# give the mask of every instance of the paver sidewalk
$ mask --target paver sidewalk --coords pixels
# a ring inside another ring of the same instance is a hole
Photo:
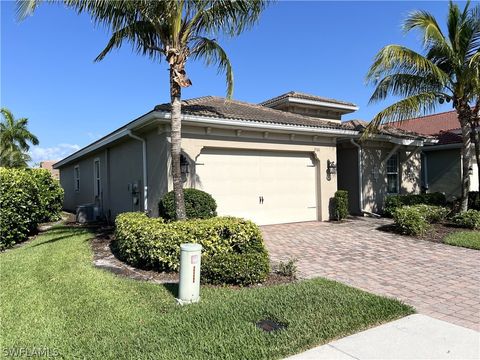
[[[288,360],[355,359],[464,359],[480,359],[480,333],[472,330],[455,325],[423,315],[416,314],[341,339],[288,358]]]
[[[440,244],[377,230],[378,227],[391,223],[389,219],[360,218],[343,223],[310,222],[263,226],[262,231],[273,261],[297,258],[300,275],[305,278],[321,276],[335,280],[378,294],[397,298],[415,307],[419,313],[427,315],[479,331],[480,327],[480,251]]]

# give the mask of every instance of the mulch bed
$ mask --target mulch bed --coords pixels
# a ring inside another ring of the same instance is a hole
[[[433,224],[430,224],[431,226],[430,230],[425,234],[421,236],[416,236],[416,238],[428,241],[440,243],[444,243],[444,240],[449,234],[457,232],[465,232],[474,231],[464,228],[458,227],[452,224],[448,223],[437,223]],[[389,224],[377,228],[381,231],[390,232],[402,235],[399,232],[395,224]],[[403,236],[409,236],[408,234]]]
[[[94,238],[91,243],[94,257],[93,262],[95,266],[112,272],[121,276],[137,280],[154,282],[160,284],[175,284],[179,282],[179,274],[175,272],[159,272],[154,270],[140,269],[127,264],[118,258],[112,248],[112,243],[115,241],[113,231],[113,227],[109,226],[99,226],[97,225]],[[297,279],[274,273],[271,273],[264,283],[250,286],[251,287],[260,287],[291,283]],[[241,288],[240,286],[229,286],[229,288]],[[204,285],[211,287],[218,287],[211,285]]]

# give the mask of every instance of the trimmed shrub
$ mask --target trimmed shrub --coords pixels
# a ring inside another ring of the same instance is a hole
[[[466,211],[458,214],[453,217],[452,220],[457,226],[473,229],[480,229],[480,211],[471,209],[471,210]]]
[[[253,252],[251,253],[220,253],[213,256],[206,256],[202,258],[201,276],[202,282],[209,283],[215,285],[220,285],[229,284],[242,286],[264,282],[270,272],[268,255],[264,252]]]
[[[421,204],[419,205],[412,206],[414,207],[424,214],[425,218],[428,223],[437,223],[442,221],[445,220],[450,211],[446,208],[444,207]]]
[[[348,207],[348,191],[344,190],[338,190],[337,192],[336,190],[333,200],[333,210],[334,218],[339,221],[344,219],[348,217],[349,212]]]
[[[215,201],[211,195],[203,191],[191,188],[184,189],[184,195],[186,215],[188,219],[205,219],[215,217],[217,205]],[[168,220],[175,220],[176,218],[174,192],[170,191],[163,197],[159,204],[159,212],[162,217]]]
[[[386,216],[393,216],[395,210],[403,206],[409,206],[421,204],[431,205],[438,206],[446,206],[446,198],[444,194],[437,192],[435,193],[419,194],[397,195],[390,195],[386,197],[385,202],[384,212]]]
[[[51,177],[47,170],[41,169],[14,169],[0,168],[0,250],[10,247],[16,243],[26,240],[28,236],[37,226],[41,222],[58,219],[63,201],[63,191],[58,182]]]
[[[202,267],[202,271],[207,271],[206,280],[216,283],[227,283],[241,285],[247,285],[258,279],[264,279],[264,264],[258,261],[262,258],[268,265],[268,254],[259,228],[253,222],[237,218],[225,217],[164,223],[162,219],[148,217],[141,213],[126,213],[116,216],[116,247],[119,254],[126,262],[139,267],[150,268],[162,271],[175,271],[179,269],[180,243],[199,243],[203,246],[202,255],[207,265]],[[230,262],[235,263],[246,273],[233,280],[234,269],[230,269]],[[251,265],[256,261],[260,263],[254,267],[247,271],[246,267]],[[238,259],[243,256],[248,256],[241,265]],[[222,258],[226,261],[223,268],[219,262]],[[225,271],[225,273],[216,273],[215,269]],[[217,261],[217,256],[221,256]]]
[[[479,210],[480,210],[480,192],[476,191],[471,191],[470,193],[469,191],[468,205],[468,209]]]
[[[422,209],[417,206],[404,206],[395,210],[393,216],[395,223],[398,228],[403,234],[412,235],[423,235],[430,227],[430,226]]]

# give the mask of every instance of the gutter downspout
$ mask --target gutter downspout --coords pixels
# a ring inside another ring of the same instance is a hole
[[[359,204],[360,212],[364,214],[363,197],[363,182],[362,163],[363,151],[361,145],[357,144],[351,137],[350,141],[356,148],[357,146],[358,162],[358,178],[359,184],[358,188],[359,194]]]
[[[146,141],[145,139],[133,134],[131,130],[128,131],[128,135],[132,138],[142,142],[142,150],[143,170],[143,174],[144,196],[144,212],[148,214],[148,187],[147,180],[148,182],[147,173],[147,152]]]

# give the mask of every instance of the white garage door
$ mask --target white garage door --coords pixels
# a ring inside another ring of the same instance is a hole
[[[317,220],[316,199],[316,170],[310,155],[304,153],[300,153],[215,149],[207,149],[197,158],[196,175],[196,187],[210,193],[216,199],[218,206],[217,213],[223,216],[227,215],[241,217],[252,220],[259,225]]]

